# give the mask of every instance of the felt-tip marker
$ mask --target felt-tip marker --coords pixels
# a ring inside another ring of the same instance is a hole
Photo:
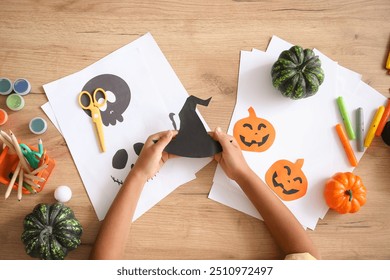
[[[344,149],[348,159],[351,165],[355,167],[357,164],[358,163],[352,148],[346,135],[341,125],[339,124],[336,125],[336,130]]]
[[[363,152],[364,150],[364,123],[363,108],[359,107],[356,111],[356,131],[357,149],[359,152]]]
[[[342,96],[340,96],[337,98],[337,102],[340,113],[346,130],[348,135],[349,139],[353,140],[357,137],[356,136],[352,127],[352,126],[344,101]]]
[[[381,134],[385,126],[390,115],[390,100],[389,98],[385,109],[385,110],[379,123],[377,129],[375,133],[376,136],[381,136]]]
[[[365,139],[364,145],[365,147],[369,147],[370,146],[373,139],[379,123],[383,115],[385,109],[384,106],[380,106],[376,112],[376,113],[372,121],[368,132]]]

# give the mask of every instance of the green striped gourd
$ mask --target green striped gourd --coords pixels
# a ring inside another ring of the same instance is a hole
[[[294,46],[287,50],[283,51],[275,63],[273,64],[271,73],[272,77],[273,86],[281,92],[283,96],[293,99],[299,99],[306,98],[315,94],[316,94],[320,86],[324,80],[324,72],[321,66],[321,62],[318,56],[310,49],[303,50],[303,48],[299,46]]]
[[[74,215],[73,211],[62,203],[48,204],[41,203],[41,204],[36,205],[32,212],[25,217],[24,222],[24,230],[22,234],[21,239],[25,246],[26,253],[32,257],[47,260],[51,259],[56,260],[60,260],[64,259],[69,251],[78,247],[81,243],[81,236],[83,229],[81,225]]]

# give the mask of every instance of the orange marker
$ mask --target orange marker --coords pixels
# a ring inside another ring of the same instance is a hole
[[[357,162],[358,163],[352,148],[349,142],[348,138],[345,133],[341,125],[339,124],[336,125],[336,130],[344,149],[349,161],[352,166],[357,166]]]
[[[375,133],[376,136],[380,136],[381,135],[385,125],[386,125],[388,119],[390,115],[390,99],[388,99],[387,105],[380,121],[378,125],[377,129]]]

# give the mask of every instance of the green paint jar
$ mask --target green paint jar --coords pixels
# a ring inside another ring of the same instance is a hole
[[[6,104],[9,109],[14,111],[18,111],[22,109],[24,109],[23,108],[25,104],[24,98],[21,95],[17,94],[12,94],[8,96],[6,100]]]

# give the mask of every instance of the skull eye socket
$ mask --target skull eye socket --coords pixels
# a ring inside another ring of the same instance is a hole
[[[121,149],[117,151],[113,157],[112,162],[112,164],[113,168],[118,169],[122,169],[126,166],[128,159],[128,154],[125,149]]]
[[[101,111],[106,111],[107,109],[107,104],[108,102],[113,103],[116,101],[116,97],[114,93],[108,90],[107,89],[106,94],[107,102],[102,106],[99,108]],[[98,99],[98,103],[103,103],[103,97],[101,97]],[[111,112],[110,113],[111,115]]]
[[[114,103],[116,101],[116,97],[114,93],[108,90],[106,92],[107,101],[112,102],[110,103]]]

